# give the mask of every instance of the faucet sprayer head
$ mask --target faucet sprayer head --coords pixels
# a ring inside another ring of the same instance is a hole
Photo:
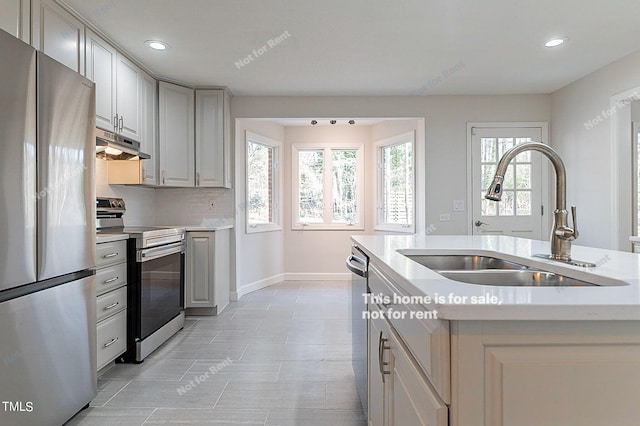
[[[492,183],[488,189],[485,198],[494,201],[501,201],[502,191],[502,185],[504,177],[496,174]]]

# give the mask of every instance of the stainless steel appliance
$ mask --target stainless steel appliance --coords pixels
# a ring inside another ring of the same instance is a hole
[[[97,157],[104,159],[129,160],[133,158],[140,159],[149,159],[150,155],[140,152],[140,142],[125,138],[122,136],[96,127],[96,151]]]
[[[183,327],[184,323],[184,273],[185,229],[164,227],[125,227],[123,217],[126,210],[124,200],[113,198],[97,198],[97,233],[129,233],[128,248],[128,284],[127,351],[121,360],[125,362],[140,362]]]
[[[95,92],[93,83],[0,30],[0,50],[5,58],[0,65],[0,237],[0,425],[61,425],[89,403],[96,396],[96,329],[94,268],[95,264],[94,197]]]
[[[363,314],[368,310],[366,296],[369,292],[368,283],[368,268],[369,258],[358,246],[354,245],[351,249],[351,255],[347,258],[346,265],[349,270],[353,273],[351,283],[351,307],[350,314],[351,318],[352,340],[352,365],[356,380],[357,389],[359,394],[363,410],[366,416],[368,412],[368,369],[367,365],[368,353],[368,323]]]

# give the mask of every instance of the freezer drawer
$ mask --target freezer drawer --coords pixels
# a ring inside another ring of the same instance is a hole
[[[2,386],[2,400],[14,403],[13,408],[7,404],[0,405],[0,424],[4,426],[61,425],[86,405],[95,397],[97,388],[96,369],[96,313],[95,276],[80,279],[0,303],[0,382]]]

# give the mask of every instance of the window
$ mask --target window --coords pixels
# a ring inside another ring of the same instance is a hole
[[[293,220],[292,229],[363,229],[362,211],[363,177],[363,150],[362,145],[352,146],[323,146],[293,145]]]
[[[247,158],[246,171],[246,179],[247,183],[246,192],[246,209],[247,233],[281,230],[280,207],[280,143],[276,141],[250,132],[246,132],[246,154]]]
[[[414,199],[415,177],[415,138],[414,131],[377,142],[378,154],[377,199],[377,217],[376,230],[384,230],[411,233],[415,232],[415,204]]]
[[[494,177],[498,162],[504,153],[515,145],[532,141],[531,138],[507,137],[482,137],[480,149],[482,182],[480,194],[481,206],[481,216],[532,216],[532,161],[531,150],[519,153],[507,168],[504,178],[502,200],[498,203],[488,200],[484,196]]]

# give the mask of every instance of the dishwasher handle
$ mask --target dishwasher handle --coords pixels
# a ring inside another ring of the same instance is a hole
[[[346,267],[353,273],[363,278],[367,278],[368,273],[367,268],[366,261],[352,254],[346,259]]]

